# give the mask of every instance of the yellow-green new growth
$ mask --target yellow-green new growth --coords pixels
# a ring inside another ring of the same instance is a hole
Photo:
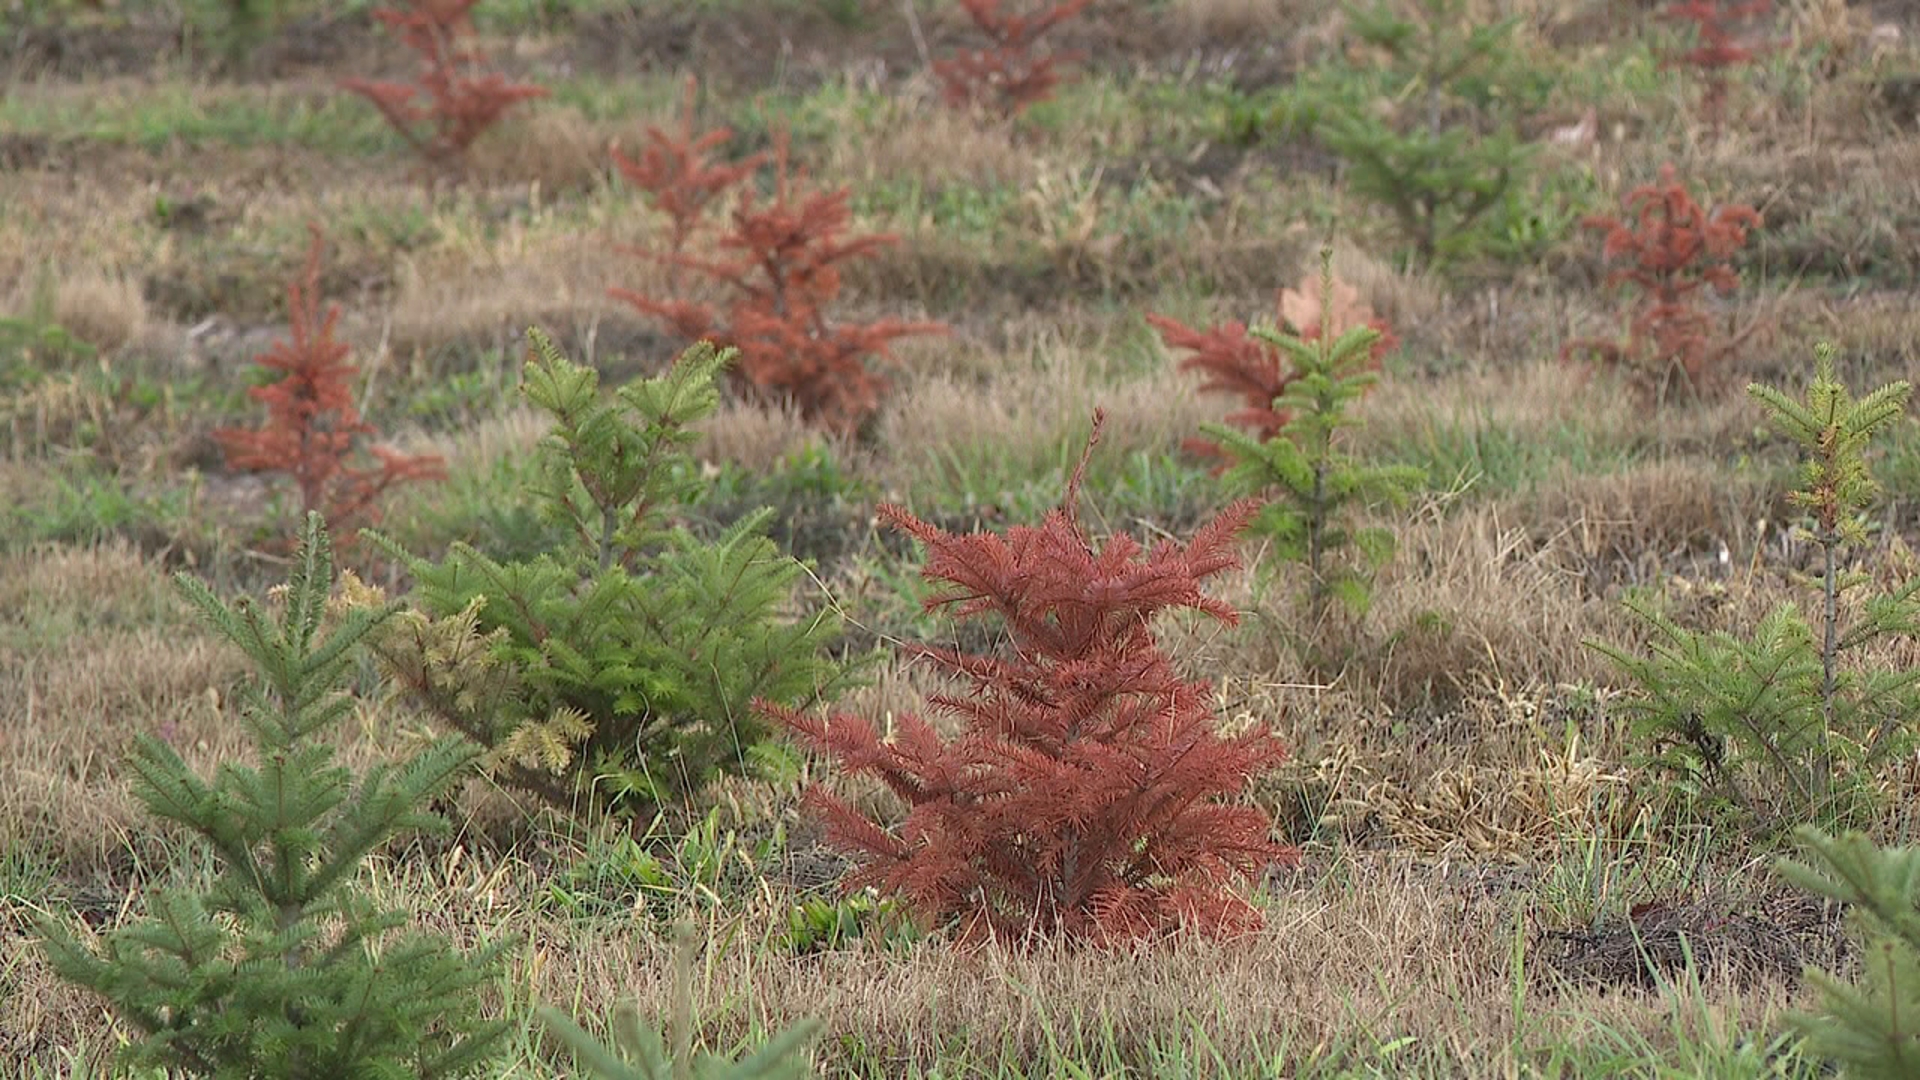
[[[1800,444],[1805,452],[1802,487],[1791,494],[1792,501],[1812,513],[1822,532],[1830,536],[1821,543],[1865,544],[1866,538],[1859,514],[1870,506],[1880,490],[1868,472],[1864,452],[1874,435],[1906,413],[1912,388],[1907,381],[1891,382],[1856,402],[1834,376],[1832,345],[1825,343],[1816,346],[1816,371],[1803,404],[1766,385],[1750,384],[1746,391],[1760,403],[1777,428]]]

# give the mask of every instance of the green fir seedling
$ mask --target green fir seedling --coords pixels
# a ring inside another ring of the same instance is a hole
[[[505,564],[459,542],[437,563],[413,557],[382,536],[374,541],[408,564],[417,583],[414,603],[374,645],[383,662],[441,722],[482,746],[487,771],[563,810],[644,814],[688,796],[718,774],[778,769],[782,753],[749,703],[763,697],[804,707],[829,691],[845,674],[823,651],[838,629],[828,614],[784,617],[804,568],[762,535],[771,511],[749,514],[716,536],[698,536],[674,516],[706,483],[688,448],[699,438],[694,428],[720,401],[716,381],[734,354],[703,344],[690,349],[667,372],[603,395],[594,370],[572,363],[534,329],[522,389],[529,401],[549,413],[555,426],[540,446],[541,466],[534,494],[547,521],[573,539],[569,546]]]
[[[1306,569],[1309,629],[1302,639],[1311,654],[1314,637],[1324,630],[1335,604],[1357,618],[1370,610],[1374,574],[1391,559],[1397,542],[1390,528],[1355,524],[1357,511],[1403,505],[1425,481],[1424,471],[1410,465],[1366,465],[1343,450],[1341,433],[1362,423],[1348,411],[1378,380],[1377,362],[1371,353],[1380,331],[1361,325],[1338,335],[1323,332],[1310,341],[1273,327],[1257,327],[1251,333],[1283,350],[1298,374],[1274,402],[1274,411],[1287,418],[1277,434],[1263,441],[1236,428],[1218,424],[1202,425],[1234,462],[1222,478],[1233,494],[1270,497],[1248,531],[1271,541],[1273,556]],[[1333,327],[1331,250],[1322,250],[1321,326]]]
[[[801,1052],[819,1029],[816,1021],[805,1021],[772,1039],[740,1061],[694,1051],[694,998],[692,986],[698,939],[689,920],[676,923],[670,1035],[674,1043],[670,1054],[663,1033],[643,1024],[637,1006],[624,1002],[616,1008],[611,1025],[618,1052],[595,1039],[558,1011],[547,1006],[539,1009],[539,1017],[556,1039],[567,1046],[591,1073],[606,1080],[779,1080],[811,1076],[813,1071]]]
[[[1807,1039],[1806,1051],[1839,1064],[1845,1076],[1862,1080],[1911,1080],[1920,1073],[1920,952],[1920,847],[1879,848],[1858,832],[1835,838],[1807,827],[1799,832],[1802,843],[1821,865],[1818,869],[1785,859],[1776,864],[1779,873],[1794,884],[1847,904],[1866,933],[1866,946],[1861,955],[1864,979],[1856,986],[1825,972],[1809,971],[1809,980],[1821,991],[1824,1009],[1818,1014],[1793,1017],[1794,1024]]]
[[[1868,808],[1870,767],[1910,744],[1909,723],[1920,710],[1920,669],[1876,669],[1847,659],[1886,639],[1920,637],[1920,578],[1890,592],[1851,600],[1872,578],[1846,564],[1843,553],[1866,545],[1865,515],[1879,494],[1864,454],[1874,435],[1905,414],[1911,386],[1902,380],[1855,400],[1834,377],[1833,350],[1825,343],[1816,348],[1816,372],[1803,403],[1758,383],[1748,388],[1775,427],[1804,451],[1801,485],[1789,498],[1809,513],[1809,522],[1797,528],[1821,552],[1818,576],[1796,578],[1818,594],[1818,614],[1810,621],[1794,603],[1781,604],[1746,638],[1723,632],[1703,634],[1679,626],[1642,600],[1627,604],[1654,632],[1650,655],[1640,656],[1606,643],[1589,642],[1634,681],[1634,692],[1618,706],[1655,748],[1654,762],[1677,773],[1684,787],[1730,804],[1762,824],[1845,817]]]
[[[1488,218],[1524,180],[1531,163],[1532,149],[1516,132],[1512,119],[1516,86],[1506,84],[1515,69],[1509,39],[1518,17],[1476,25],[1464,10],[1462,0],[1417,0],[1410,18],[1404,6],[1382,2],[1368,8],[1346,5],[1351,31],[1392,58],[1385,72],[1359,74],[1337,68],[1303,80],[1294,109],[1315,138],[1347,163],[1346,181],[1355,192],[1388,208],[1423,266],[1472,255],[1488,239]]]
[[[354,700],[339,689],[355,668],[357,646],[392,614],[390,608],[361,608],[328,618],[333,577],[330,545],[319,514],[309,514],[276,617],[245,598],[229,606],[200,581],[181,575],[177,587],[215,629],[247,653],[262,681],[245,689],[241,713],[259,748],[256,764],[223,763],[210,783],[195,775],[169,744],[152,734],[139,735],[131,761],[134,794],[156,817],[185,826],[210,845],[219,869],[205,891],[175,890],[155,896],[148,917],[107,935],[102,952],[87,948],[51,919],[39,922],[51,963],[60,976],[102,995],[138,1034],[125,1053],[132,1063],[225,1080],[309,1077],[409,1078],[466,1075],[487,1062],[504,1025],[476,1022],[475,990],[486,983],[501,944],[464,958],[442,938],[399,932],[406,914],[383,910],[353,887],[361,862],[399,833],[446,828],[443,820],[418,808],[462,777],[475,752],[458,739],[442,739],[399,766],[377,765],[358,778],[334,761],[334,748],[320,736],[354,711]]]

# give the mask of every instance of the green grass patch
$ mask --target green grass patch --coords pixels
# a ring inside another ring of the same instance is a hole
[[[18,91],[0,99],[0,126],[22,135],[70,138],[159,150],[175,144],[237,146],[296,145],[334,154],[364,155],[403,145],[371,107],[351,94],[293,91],[271,85],[218,92],[176,81],[143,87],[137,92],[105,89],[85,96],[43,97]]]
[[[1522,434],[1499,425],[1485,412],[1471,420],[1428,414],[1417,425],[1379,440],[1373,455],[1378,461],[1419,466],[1425,470],[1431,489],[1481,498],[1530,493],[1563,470],[1594,476],[1620,471],[1644,457],[1642,449],[1612,441],[1596,431],[1570,424]]]

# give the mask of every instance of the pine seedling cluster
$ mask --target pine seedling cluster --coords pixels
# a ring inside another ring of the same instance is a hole
[[[694,1051],[695,1029],[693,979],[697,961],[697,937],[691,922],[682,919],[675,926],[673,984],[670,1012],[671,1052],[661,1031],[645,1025],[635,1004],[624,1002],[617,1006],[612,1018],[613,1048],[595,1039],[560,1012],[548,1006],[539,1010],[540,1019],[554,1038],[567,1047],[592,1074],[605,1080],[796,1080],[813,1074],[801,1050],[817,1034],[819,1023],[808,1020],[781,1033],[747,1056],[737,1060]]]
[[[1387,207],[1423,266],[1472,255],[1482,244],[1489,217],[1522,183],[1531,164],[1532,149],[1516,132],[1512,114],[1513,86],[1495,92],[1513,66],[1508,42],[1518,17],[1480,24],[1468,17],[1461,0],[1418,0],[1413,18],[1391,3],[1347,10],[1352,32],[1390,57],[1388,69],[1360,76],[1377,86],[1379,96],[1356,94],[1353,73],[1341,71],[1302,80],[1298,108],[1309,119],[1312,135],[1347,164],[1346,179],[1354,192]]]
[[[1792,602],[1776,607],[1748,639],[1724,632],[1703,634],[1680,627],[1642,600],[1627,603],[1654,635],[1650,655],[1637,655],[1610,644],[1590,642],[1634,682],[1633,693],[1619,706],[1654,747],[1654,762],[1678,774],[1684,786],[1725,802],[1762,825],[1846,818],[1871,803],[1870,769],[1912,744],[1910,724],[1920,712],[1920,670],[1878,669],[1846,659],[1888,639],[1920,637],[1920,578],[1890,592],[1852,600],[1872,579],[1842,558],[1866,544],[1864,516],[1878,496],[1864,454],[1874,435],[1904,415],[1911,390],[1897,381],[1856,400],[1834,377],[1832,348],[1822,344],[1804,403],[1758,383],[1748,388],[1775,427],[1801,447],[1804,457],[1802,484],[1790,498],[1811,516],[1803,531],[1820,551],[1816,614],[1811,620]]]
[[[1151,314],[1146,317],[1168,348],[1189,350],[1190,354],[1178,364],[1181,370],[1198,372],[1206,377],[1200,391],[1239,397],[1243,407],[1225,419],[1263,442],[1278,435],[1289,418],[1276,404],[1300,373],[1280,347],[1250,331],[1246,323],[1229,320],[1199,332],[1168,316]],[[1325,330],[1336,337],[1357,326],[1369,326],[1378,333],[1369,353],[1375,365],[1399,344],[1385,320],[1375,316],[1360,300],[1356,289],[1335,277],[1325,284],[1316,276],[1304,282],[1300,289],[1282,288],[1276,294],[1279,325],[1302,341],[1315,342]],[[1185,449],[1203,458],[1224,458],[1224,451],[1212,440],[1190,439]],[[1331,311],[1323,311],[1322,289],[1328,290]]]
[[[500,946],[464,958],[441,938],[399,933],[405,913],[383,910],[354,888],[361,861],[404,832],[444,829],[444,822],[420,808],[463,776],[474,752],[459,739],[441,739],[400,766],[376,766],[357,778],[335,759],[325,734],[355,708],[341,687],[355,667],[358,646],[392,614],[391,608],[360,608],[329,619],[332,555],[320,515],[308,514],[277,617],[244,598],[230,606],[190,576],[175,579],[181,592],[213,627],[247,654],[261,680],[246,690],[241,714],[258,747],[256,764],[224,763],[210,783],[197,776],[166,742],[150,733],[138,736],[131,762],[135,795],[154,816],[184,826],[209,845],[219,867],[209,889],[161,892],[144,919],[108,935],[101,953],[84,946],[49,919],[40,926],[57,973],[105,997],[139,1035],[126,1054],[135,1063],[228,1080],[268,1077],[442,1077],[468,1074],[485,1062],[503,1026],[477,1023],[472,1005]]]
[[[323,244],[320,229],[311,226],[312,242],[302,276],[288,286],[289,337],[254,359],[259,366],[283,373],[279,381],[249,389],[248,394],[268,407],[268,425],[261,430],[219,429],[212,433],[231,468],[284,473],[292,477],[299,494],[301,514],[320,512],[347,545],[360,524],[378,521],[380,497],[396,484],[445,477],[444,461],[434,455],[404,455],[380,445],[363,446],[376,429],[362,419],[354,403],[352,380],[358,369],[344,362],[351,350],[332,336],[341,311],[334,305],[321,312],[320,267]],[[374,463],[356,464],[363,451]]]
[[[1719,328],[1713,315],[1699,307],[1702,290],[1710,287],[1723,295],[1733,292],[1740,280],[1730,261],[1746,243],[1749,231],[1762,225],[1760,214],[1746,204],[1726,204],[1707,212],[1678,180],[1671,164],[1662,167],[1658,183],[1635,187],[1624,199],[1625,218],[1595,214],[1583,224],[1604,233],[1603,258],[1623,262],[1608,274],[1608,284],[1630,284],[1639,291],[1626,343],[1581,339],[1563,347],[1562,358],[1583,351],[1628,372],[1632,384],[1660,401],[1676,381],[1696,393],[1707,386],[1751,331],[1735,332]]]
[[[1830,974],[1812,970],[1808,977],[1824,999],[1821,1013],[1794,1017],[1794,1024],[1807,1039],[1806,1050],[1817,1058],[1840,1064],[1842,1075],[1870,1080],[1911,1080],[1920,1070],[1920,926],[1920,847],[1879,848],[1858,832],[1833,838],[1813,828],[1802,828],[1799,837],[1818,867],[1782,859],[1777,871],[1794,884],[1846,904],[1867,934],[1861,956],[1864,979],[1856,986]]]
[[[1272,408],[1286,419],[1276,432],[1264,438],[1223,425],[1205,426],[1233,463],[1222,479],[1234,494],[1269,496],[1270,500],[1250,530],[1268,538],[1279,561],[1301,565],[1307,572],[1308,634],[1299,641],[1311,658],[1318,656],[1316,637],[1326,629],[1329,612],[1336,601],[1356,615],[1369,610],[1373,575],[1390,559],[1397,543],[1391,529],[1353,524],[1355,511],[1405,503],[1426,479],[1418,467],[1363,464],[1343,450],[1341,432],[1361,423],[1348,409],[1376,384],[1380,331],[1361,323],[1337,335],[1322,333],[1312,340],[1277,329],[1258,327],[1252,334],[1285,353],[1293,375]],[[1323,252],[1320,326],[1337,326],[1330,252]],[[1329,658],[1318,657],[1315,668]]]
[[[934,696],[931,705],[966,720],[968,730],[950,745],[919,714],[900,715],[887,735],[853,714],[816,717],[768,703],[762,708],[851,771],[876,777],[911,808],[897,834],[815,787],[806,798],[826,821],[830,837],[866,861],[844,884],[850,892],[872,883],[928,924],[955,922],[960,943],[1030,943],[1056,937],[1099,944],[1145,939],[1187,928],[1224,935],[1256,928],[1261,916],[1231,885],[1293,854],[1269,840],[1269,821],[1257,809],[1221,803],[1285,755],[1274,735],[1259,728],[1228,738],[1215,731],[1209,683],[1181,678],[1153,638],[1150,620],[1168,609],[1191,609],[1233,624],[1233,608],[1201,591],[1204,580],[1238,564],[1233,539],[1258,508],[1250,499],[1228,506],[1185,545],[1165,540],[1150,550],[1123,533],[1094,548],[1074,510],[1086,464],[1084,456],[1068,482],[1065,499],[1039,527],[1016,526],[1001,534],[952,535],[896,506],[881,506],[880,517],[921,542],[929,553],[923,576],[951,588],[927,601],[928,610],[951,606],[957,619],[996,615],[1012,640],[1005,654],[980,655],[922,645],[912,651],[972,685],[969,693]],[[1103,418],[1096,412],[1090,455]]]
[[[485,748],[484,765],[503,781],[564,810],[646,813],[691,793],[717,774],[746,772],[765,751],[766,726],[749,705],[756,699],[806,705],[836,681],[839,671],[823,654],[837,627],[826,614],[783,620],[803,568],[762,534],[771,511],[750,514],[716,537],[699,537],[673,517],[703,481],[688,448],[698,437],[692,426],[714,411],[719,378],[732,355],[702,344],[689,350],[665,373],[602,396],[596,372],[567,360],[535,329],[521,389],[529,401],[550,415],[555,427],[541,445],[541,481],[535,494],[547,519],[573,538],[572,546],[506,564],[458,542],[438,564],[415,558],[376,533],[376,542],[412,567],[416,605],[374,642],[384,665],[443,723]]]
[[[637,180],[672,220],[669,250],[643,253],[677,270],[690,270],[720,286],[729,297],[721,305],[682,296],[658,297],[616,286],[609,294],[660,320],[687,342],[709,341],[735,350],[739,358],[730,370],[735,383],[766,404],[795,406],[803,418],[836,433],[856,433],[875,412],[887,385],[871,364],[891,360],[891,344],[902,337],[946,331],[943,324],[887,318],[868,322],[846,322],[831,315],[842,291],[842,266],[898,241],[892,234],[851,234],[850,190],[813,191],[790,161],[786,133],[776,133],[770,160],[773,170],[771,198],[743,189],[711,256],[682,250],[696,230],[690,216],[712,204],[724,184],[741,182],[760,161],[754,157],[724,168],[703,162],[701,148],[716,143],[713,132],[694,138],[690,123],[682,133],[653,140],[658,168],[644,168]]]
[[[1039,102],[1049,100],[1062,79],[1057,66],[1078,58],[1071,54],[1036,51],[1042,36],[1089,7],[1093,0],[1059,0],[1025,15],[1003,10],[1002,0],[959,0],[977,29],[992,42],[989,48],[963,51],[933,64],[934,75],[941,81],[943,98],[950,106],[963,109],[988,104],[1008,119]]]
[[[519,102],[548,96],[546,87],[509,82],[502,74],[490,70],[483,56],[469,42],[474,33],[470,12],[479,0],[407,0],[407,8],[377,8],[372,15],[392,30],[420,59],[420,72],[413,83],[352,78],[340,81],[340,87],[366,98],[423,159],[430,183],[443,174],[459,179],[470,146]]]

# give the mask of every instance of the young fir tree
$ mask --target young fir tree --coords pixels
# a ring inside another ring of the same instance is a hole
[[[1310,340],[1274,328],[1257,327],[1252,334],[1284,351],[1294,371],[1272,411],[1286,418],[1278,433],[1265,439],[1226,425],[1203,425],[1234,462],[1222,479],[1235,494],[1271,496],[1249,531],[1268,536],[1278,559],[1303,566],[1307,573],[1308,624],[1298,644],[1315,668],[1337,661],[1320,650],[1317,637],[1328,629],[1328,617],[1335,602],[1358,617],[1369,610],[1373,575],[1391,558],[1397,541],[1389,528],[1350,524],[1353,512],[1385,505],[1401,506],[1426,479],[1418,467],[1365,465],[1341,449],[1339,433],[1360,423],[1347,409],[1377,382],[1376,328],[1358,325],[1341,334],[1320,333]],[[1334,326],[1331,252],[1322,251],[1321,326]]]
[[[1389,208],[1423,265],[1473,254],[1489,217],[1521,183],[1530,164],[1533,149],[1517,135],[1512,118],[1519,87],[1508,39],[1519,18],[1475,24],[1458,0],[1416,0],[1412,18],[1403,13],[1404,6],[1379,1],[1368,8],[1344,5],[1351,29],[1364,41],[1384,51],[1391,61],[1377,72],[1338,68],[1302,79],[1295,108],[1317,139],[1348,164],[1347,181],[1356,192]]]
[[[1846,1076],[1870,1080],[1912,1080],[1920,1071],[1920,929],[1920,847],[1881,849],[1860,833],[1831,838],[1815,829],[1803,828],[1801,840],[1822,865],[1818,869],[1787,860],[1780,860],[1776,869],[1790,881],[1848,905],[1865,929],[1868,947],[1862,953],[1864,984],[1856,987],[1824,972],[1809,972],[1809,978],[1822,993],[1825,1007],[1821,1014],[1795,1017],[1795,1025],[1808,1037],[1807,1051],[1840,1064]]]
[[[1795,441],[1805,453],[1801,485],[1790,498],[1811,515],[1802,531],[1822,554],[1819,575],[1802,581],[1818,593],[1818,615],[1812,622],[1791,602],[1774,609],[1747,640],[1725,632],[1702,634],[1678,626],[1643,601],[1627,602],[1654,632],[1651,656],[1637,656],[1611,644],[1590,642],[1635,682],[1635,693],[1620,706],[1656,747],[1656,763],[1676,771],[1685,781],[1761,820],[1801,821],[1810,816],[1844,818],[1870,800],[1867,768],[1910,744],[1909,722],[1920,712],[1920,669],[1878,669],[1842,662],[1886,638],[1920,636],[1920,579],[1854,604],[1849,598],[1872,578],[1845,565],[1843,554],[1866,544],[1864,516],[1878,494],[1864,455],[1873,436],[1905,413],[1911,386],[1897,381],[1855,401],[1834,376],[1832,347],[1823,344],[1816,349],[1816,373],[1803,403],[1758,383],[1748,388],[1777,429]]]
[[[107,936],[103,953],[82,945],[52,919],[40,923],[52,964],[63,977],[101,994],[140,1035],[126,1050],[132,1062],[227,1080],[306,1077],[405,1078],[464,1075],[485,1062],[503,1025],[474,1022],[475,994],[501,946],[464,959],[443,939],[417,934],[397,935],[405,913],[382,910],[353,888],[360,861],[403,831],[444,828],[444,821],[417,808],[459,778],[474,753],[457,739],[440,740],[401,766],[376,766],[358,779],[338,764],[323,732],[353,711],[353,700],[341,691],[362,640],[392,613],[390,608],[359,608],[326,625],[333,563],[321,516],[309,513],[277,619],[244,598],[230,607],[201,583],[182,574],[177,586],[215,628],[249,655],[262,681],[244,692],[241,715],[258,743],[257,764],[223,763],[211,783],[196,776],[168,744],[149,733],[139,736],[131,762],[135,795],[155,816],[186,826],[211,846],[219,870],[209,889],[158,894],[147,917]]]
[[[696,965],[697,939],[691,922],[681,919],[675,926],[674,974],[670,1024],[673,1047],[670,1054],[661,1032],[643,1025],[637,1006],[624,1002],[615,1009],[612,1026],[615,1043],[623,1055],[600,1043],[555,1009],[543,1006],[538,1015],[553,1036],[568,1047],[593,1074],[606,1080],[797,1080],[812,1073],[799,1051],[818,1029],[818,1022],[806,1021],[778,1035],[746,1058],[731,1060],[707,1053],[694,1054],[693,976]]]
[[[793,705],[809,704],[843,676],[823,652],[838,627],[826,613],[789,620],[782,617],[804,568],[761,534],[772,511],[749,515],[715,538],[697,536],[670,516],[703,482],[687,447],[699,437],[693,426],[718,405],[717,378],[733,355],[703,344],[688,351],[665,374],[601,395],[596,372],[568,361],[535,329],[522,388],[529,400],[552,415],[555,427],[541,445],[542,480],[534,493],[547,517],[575,538],[571,547],[504,564],[460,542],[437,564],[413,557],[377,533],[373,540],[408,564],[416,581],[416,610],[405,612],[372,645],[386,667],[417,695],[436,718],[485,748],[484,768],[561,809],[647,813],[698,788],[718,773],[740,773],[775,751],[750,703],[759,697]]]

